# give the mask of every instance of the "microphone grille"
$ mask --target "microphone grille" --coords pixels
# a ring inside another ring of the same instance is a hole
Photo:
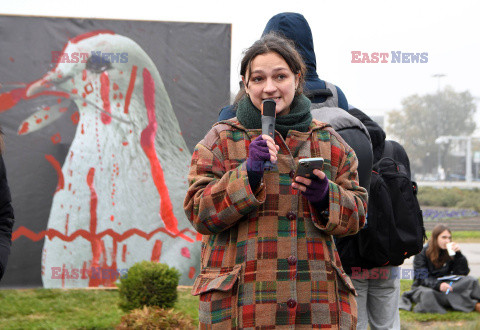
[[[267,99],[262,102],[262,115],[265,116],[275,117],[276,116],[275,107],[276,109],[276,104],[274,100],[272,99]]]

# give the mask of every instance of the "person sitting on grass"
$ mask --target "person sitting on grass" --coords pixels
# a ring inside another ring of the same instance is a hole
[[[480,313],[480,289],[478,280],[472,276],[467,276],[470,271],[466,257],[461,252],[459,244],[452,242],[452,234],[450,229],[443,225],[437,225],[433,228],[430,240],[424,247],[422,251],[414,257],[414,273],[415,279],[411,289],[402,295],[399,308],[411,311],[412,303],[416,304],[412,311],[423,313],[446,313],[446,308],[450,308],[457,311],[470,312],[474,310]],[[451,255],[447,250],[447,243],[450,243]]]

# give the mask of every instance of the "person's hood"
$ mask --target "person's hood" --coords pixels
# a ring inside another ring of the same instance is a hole
[[[352,106],[350,106],[348,113],[357,118],[364,124],[367,129],[371,139],[374,158],[374,163],[378,161],[381,157],[383,153],[385,142],[386,135],[383,129],[373,120],[367,115],[358,109]]]
[[[316,57],[314,51],[312,32],[308,23],[303,15],[296,13],[281,13],[272,17],[268,22],[263,32],[262,36],[272,31],[282,34],[287,38],[295,42],[296,48],[301,55],[307,67],[306,82],[306,89],[309,90],[318,89],[321,87],[316,86],[319,81],[318,75],[316,71]]]

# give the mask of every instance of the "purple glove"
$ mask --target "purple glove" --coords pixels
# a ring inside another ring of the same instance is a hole
[[[259,174],[263,174],[265,161],[270,160],[270,155],[266,140],[263,140],[262,136],[258,136],[254,141],[250,143],[249,148],[249,155],[247,159],[247,171],[251,171]]]
[[[307,198],[307,200],[313,204],[324,204],[326,199],[328,198],[329,188],[328,178],[326,176],[322,179],[316,178],[312,180],[310,185],[306,186],[306,191],[301,193]],[[302,183],[296,182],[300,185]]]

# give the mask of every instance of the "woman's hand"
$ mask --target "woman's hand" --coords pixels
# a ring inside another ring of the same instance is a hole
[[[452,286],[451,286],[447,283],[446,282],[442,282],[440,285],[440,288],[439,288],[441,292],[446,292],[448,290],[452,291]]]
[[[313,172],[320,180],[313,180],[300,176],[295,177],[295,180],[292,184],[292,188],[300,190],[305,197],[312,203],[317,203],[324,200],[328,194],[328,180],[324,172],[316,168]]]
[[[249,146],[249,155],[247,161],[247,169],[252,171],[257,172],[263,173],[264,167],[265,162],[269,160],[274,164],[277,160],[277,155],[279,147],[270,136],[266,135],[261,135],[254,140]]]
[[[460,247],[457,243],[453,242],[452,243],[451,247],[454,252],[458,252],[460,251]]]

